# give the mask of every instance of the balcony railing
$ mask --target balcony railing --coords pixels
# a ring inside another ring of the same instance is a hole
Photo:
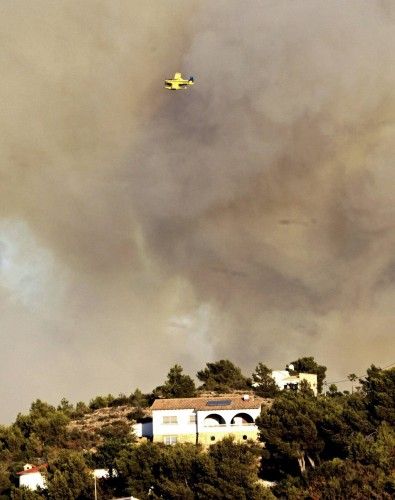
[[[207,428],[212,428],[223,427],[221,428],[230,427],[238,427],[243,426],[241,427],[255,426],[255,423],[246,423],[232,424],[228,424],[224,423],[226,424],[204,424],[204,427]]]

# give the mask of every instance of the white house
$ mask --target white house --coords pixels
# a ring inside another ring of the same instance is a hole
[[[238,440],[257,439],[258,431],[255,420],[260,414],[262,405],[268,402],[265,399],[250,395],[231,394],[227,396],[168,399],[156,399],[151,407],[152,413],[153,441],[168,444],[191,442],[191,443],[212,444],[226,436],[232,435]]]
[[[310,386],[314,393],[314,395],[317,395],[317,375],[309,373],[298,373],[295,375],[291,375],[289,370],[293,369],[291,364],[288,370],[280,370],[272,371],[271,377],[275,380],[276,384],[281,390],[288,389],[294,390],[298,390],[302,381],[306,381]]]
[[[46,482],[44,477],[41,471],[45,471],[47,464],[36,466],[29,464],[24,464],[24,470],[16,473],[19,475],[19,487],[23,486],[28,488],[32,490],[36,490],[39,488],[46,489]]]

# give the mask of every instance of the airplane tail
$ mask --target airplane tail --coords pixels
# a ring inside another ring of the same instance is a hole
[[[189,83],[193,84],[194,82],[194,77],[192,76],[190,76],[189,81],[188,79]]]

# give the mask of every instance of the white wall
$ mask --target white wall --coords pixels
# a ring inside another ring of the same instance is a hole
[[[103,479],[107,479],[110,477],[109,470],[107,469],[94,469],[92,475],[98,479],[105,478]]]
[[[32,490],[36,490],[39,486],[41,489],[46,487],[44,478],[40,472],[34,472],[32,473],[24,474],[20,475],[19,480],[19,485],[20,487],[24,486],[27,487]]]
[[[153,435],[169,435],[192,434],[196,433],[196,423],[190,423],[189,417],[195,415],[193,409],[186,409],[182,410],[153,410],[152,414],[153,420],[152,419]],[[177,424],[163,424],[163,416],[177,416]]]
[[[141,423],[142,422],[133,424],[133,429],[136,436],[137,437],[152,437],[153,433],[153,426],[152,422],[145,422]]]
[[[286,370],[275,370],[277,371],[272,371],[271,375],[272,377],[275,381],[277,386],[282,390],[283,390],[285,385],[290,382],[289,381],[290,375],[288,371]]]
[[[302,380],[304,380],[309,383],[315,395],[317,395],[317,375],[315,374],[300,373],[296,375],[291,376],[287,370],[278,370],[274,371],[273,370],[271,375],[280,389],[283,390],[287,384],[295,384],[299,385]]]

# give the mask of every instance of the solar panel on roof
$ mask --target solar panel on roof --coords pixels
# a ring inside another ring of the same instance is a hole
[[[230,400],[210,400],[205,404],[208,406],[225,406],[230,405],[232,401]]]

